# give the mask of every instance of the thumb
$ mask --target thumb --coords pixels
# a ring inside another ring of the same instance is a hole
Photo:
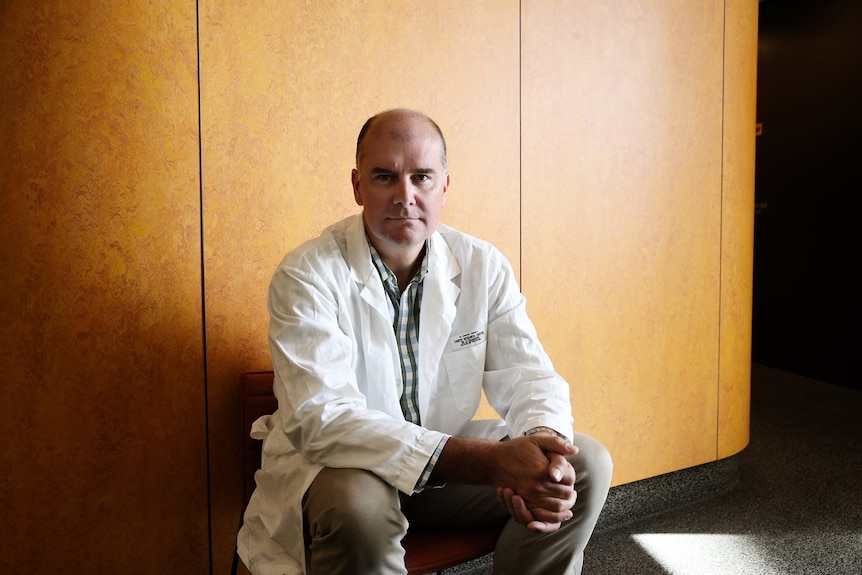
[[[552,454],[549,459],[550,463],[548,470],[549,474],[553,481],[559,483],[564,480],[567,471],[571,467],[565,457],[557,454]]]
[[[553,464],[550,468],[550,474],[552,478],[556,483],[562,480],[564,473],[563,469],[559,466]]]
[[[538,446],[546,453],[554,453],[566,456],[575,455],[579,449],[565,438],[557,436],[556,438],[548,435],[537,435],[531,436],[537,441]]]

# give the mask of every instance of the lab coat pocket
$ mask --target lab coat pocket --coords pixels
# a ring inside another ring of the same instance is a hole
[[[462,348],[443,354],[443,361],[445,365],[449,388],[456,408],[468,417],[474,416],[480,404],[484,370],[486,344],[484,340],[479,344]]]

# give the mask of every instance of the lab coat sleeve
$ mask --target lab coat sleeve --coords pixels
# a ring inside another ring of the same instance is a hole
[[[275,387],[284,433],[304,458],[325,467],[368,469],[401,491],[411,493],[436,447],[445,435],[407,422],[398,414],[370,408],[357,380],[357,364],[358,330],[344,310],[351,295],[344,279],[326,275],[326,271],[315,270],[314,266],[288,265],[282,263],[271,282],[268,304],[270,315],[269,339],[276,379]],[[366,382],[367,386],[382,385],[387,380],[382,374],[380,382]]]
[[[573,423],[568,383],[556,372],[550,359],[540,342],[535,328],[526,312],[526,300],[520,292],[511,267],[505,259],[489,286],[488,343],[483,387],[490,405],[504,418],[511,436],[518,436],[535,427],[544,426],[554,429],[571,440],[573,436]]]

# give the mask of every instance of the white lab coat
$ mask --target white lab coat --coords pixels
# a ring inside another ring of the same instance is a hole
[[[432,235],[420,317],[418,399],[422,427],[405,421],[399,403],[402,387],[399,354],[383,286],[370,255],[361,216],[354,215],[330,227],[322,235],[286,255],[272,279],[269,296],[270,323],[269,336],[279,410],[255,424],[252,435],[264,439],[262,469],[256,473],[257,487],[249,503],[238,538],[239,555],[256,575],[302,575],[305,559],[301,519],[301,498],[322,466],[369,469],[404,493],[411,493],[438,443],[446,434],[494,439],[519,435],[536,426],[548,426],[572,438],[572,423],[568,384],[555,372],[550,360],[539,343],[509,263],[492,245],[442,225]],[[483,392],[502,420],[473,421]]]

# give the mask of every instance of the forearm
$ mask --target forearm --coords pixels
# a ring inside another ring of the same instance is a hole
[[[558,480],[553,477],[552,460],[574,453],[575,449],[567,440],[547,432],[540,432],[527,437],[521,437],[506,441],[494,441],[481,439],[458,437],[449,438],[431,475],[433,481],[478,484],[512,488],[519,493],[532,492]]]
[[[435,483],[451,482],[456,483],[492,485],[494,480],[495,455],[499,442],[482,439],[458,437],[453,436],[448,439],[431,474],[431,481]]]

